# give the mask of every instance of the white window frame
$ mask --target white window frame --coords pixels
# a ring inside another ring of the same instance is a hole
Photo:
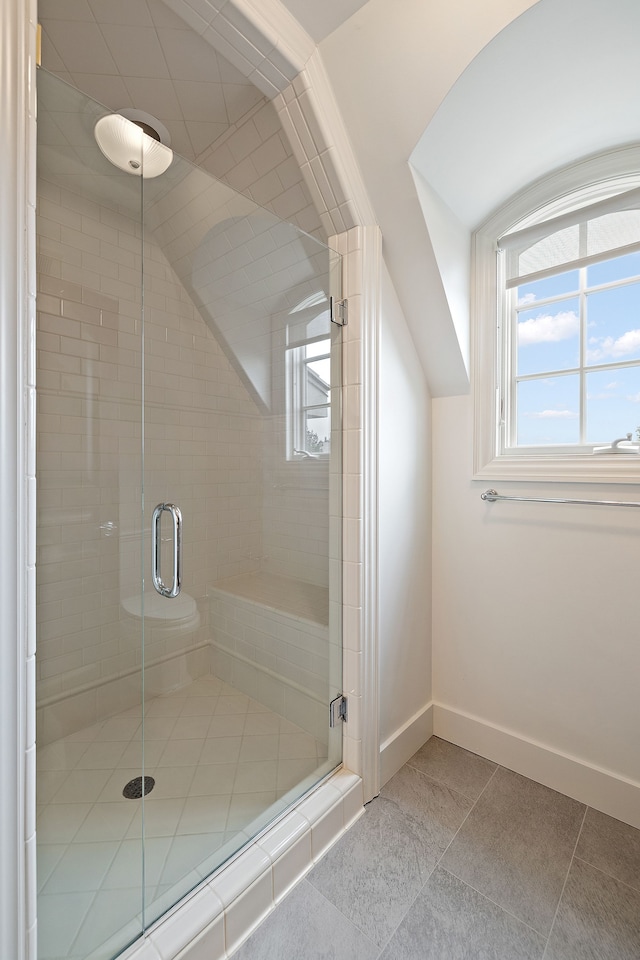
[[[575,163],[537,181],[502,207],[474,233],[472,241],[472,386],[474,402],[474,445],[473,478],[485,480],[531,480],[640,483],[640,455],[593,456],[590,448],[533,448],[503,451],[501,431],[506,391],[503,328],[508,319],[503,315],[505,299],[502,294],[498,240],[508,234],[629,190],[640,187],[640,144],[631,144]]]
[[[331,388],[329,388],[326,404],[309,405],[305,403],[305,393],[307,372],[306,368],[308,364],[314,361],[331,358],[331,336],[329,332],[306,340],[294,346],[287,347],[286,354],[287,388],[287,447],[286,456],[287,460],[297,462],[307,459],[329,460],[330,451],[311,454],[305,453],[306,435],[306,412],[311,409],[329,409],[331,416]],[[310,344],[326,341],[330,346],[326,353],[309,358],[305,357],[306,347]]]

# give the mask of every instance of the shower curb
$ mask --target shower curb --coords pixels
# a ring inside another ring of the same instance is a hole
[[[227,960],[289,891],[364,812],[362,781],[356,774],[342,768],[308,794],[242,852],[194,890],[120,955],[120,960],[212,960]]]

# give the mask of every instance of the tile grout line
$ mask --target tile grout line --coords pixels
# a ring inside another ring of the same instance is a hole
[[[456,838],[477,804],[491,783],[500,768],[500,765],[496,765],[496,767],[487,781],[487,782],[467,812],[456,831],[438,860],[435,867],[439,866],[446,853]]]
[[[466,881],[459,877],[449,869],[441,867],[441,863],[448,850],[453,843],[477,804],[502,766],[496,763],[495,768],[485,785],[472,804],[458,828],[433,868],[423,886],[412,902],[412,905],[420,894],[424,889],[438,867],[448,873],[466,886],[473,890],[489,902],[493,904],[499,909],[509,916],[541,937],[545,940],[545,953],[548,938],[525,921],[518,917],[509,910]],[[448,786],[442,781],[437,781],[426,774],[423,774],[434,782],[440,783],[444,786]],[[582,828],[582,823],[581,828],[578,834],[578,839]],[[407,911],[403,916],[403,921],[406,916]],[[544,960],[544,953],[540,959]],[[417,767],[412,767],[419,772]],[[453,788],[449,787],[447,788],[453,790]],[[465,796],[463,793],[459,795]],[[576,839],[576,847],[578,841]]]
[[[480,910],[474,912],[474,916],[483,915],[482,904],[486,905],[485,910],[490,903],[502,917],[505,924],[507,918],[514,920],[515,926],[520,929],[520,937],[524,938],[528,929],[532,935],[531,950],[537,960],[544,960],[545,956],[550,958],[549,947],[552,934],[570,875],[572,868],[577,862],[581,862],[596,871],[604,883],[606,877],[622,884],[633,896],[637,896],[640,892],[630,885],[601,869],[583,858],[577,856],[577,852],[586,823],[586,818],[589,809],[588,805],[583,804],[583,815],[577,831],[574,846],[570,855],[567,859],[568,865],[552,920],[548,921],[549,912],[547,910],[544,927],[547,931],[547,935],[527,922],[477,887],[457,876],[453,870],[443,867],[442,862],[449,848],[460,832],[480,799],[500,769],[500,765],[495,765],[494,771],[490,772],[487,781],[475,800],[466,798],[471,805],[465,815],[461,812],[462,820],[440,857],[434,860],[435,864],[428,872],[426,879],[408,905],[404,904],[402,910],[402,915],[395,927],[381,945],[373,942],[367,932],[367,920],[368,912],[356,922],[344,913],[344,908],[352,903],[350,899],[343,899],[339,902],[333,902],[313,881],[309,881],[311,885],[331,907],[337,910],[349,924],[349,929],[359,932],[372,946],[372,959],[379,960],[393,953],[390,946],[405,921],[430,882],[433,884],[433,875],[438,866],[448,875],[449,881],[454,878],[465,889],[474,891],[476,895],[482,898],[478,903]],[[447,787],[452,797],[457,796],[462,799],[463,795],[449,787],[442,781],[436,780],[411,765],[407,762],[406,766],[410,768],[412,773],[425,777],[425,781],[421,781],[425,788],[431,783],[440,787]],[[416,957],[422,954],[421,946],[425,944],[424,934],[418,934],[414,949]],[[407,817],[418,822],[429,823],[429,815],[418,817],[413,812],[403,813],[403,817]],[[384,795],[380,798],[399,810],[399,801]],[[315,958],[317,951],[311,950]],[[507,768],[501,768],[507,772]],[[368,808],[369,804],[364,805]],[[305,879],[309,878],[308,874]]]
[[[607,877],[621,884],[638,895],[640,895],[640,888],[634,886],[592,863],[583,857],[579,857],[574,854],[573,859],[581,862]]]
[[[306,881],[312,886],[314,890],[323,898],[330,908],[337,910],[344,919],[348,923],[371,943],[374,948],[378,946],[369,936],[366,932],[361,929],[355,922],[345,915],[339,907],[325,896],[324,892],[317,887],[313,882],[309,880],[309,875],[315,865],[315,862],[300,880],[300,885]],[[379,950],[375,960],[379,958],[386,947],[386,942]],[[323,857],[330,851],[326,850]]]
[[[545,941],[545,949],[547,937],[529,923],[525,921],[510,910],[467,881],[464,880],[456,874],[450,868],[441,867],[442,870],[459,881],[459,882],[473,890],[479,895],[520,924],[526,927]]]
[[[94,895],[86,909],[83,917],[79,924],[77,932],[70,945],[69,949],[72,951],[81,934],[93,907],[95,906],[99,898],[103,892],[103,886],[105,879],[114,863],[122,843],[118,843],[108,866],[105,870],[100,884],[94,892]]]
[[[576,851],[586,818],[589,807],[585,805],[584,813],[569,862],[561,892],[558,900],[551,925],[549,931],[545,948],[541,960],[545,960],[548,948],[564,893],[569,876],[574,860]]]
[[[390,941],[405,918],[408,911],[410,909],[431,876],[435,867],[430,872],[425,882],[416,893],[415,897],[411,901],[398,923],[389,936],[381,946],[374,942],[363,929],[344,913],[340,906],[332,902],[309,878],[309,873],[304,877],[323,897],[328,903],[338,911],[356,930],[367,938],[378,951],[375,960],[379,959]],[[365,813],[367,807],[371,806],[376,800],[380,799],[380,793],[365,804]],[[399,810],[399,808],[396,801],[387,800],[390,802]],[[388,799],[383,797],[384,800]],[[322,860],[325,854],[323,854]]]
[[[102,768],[80,767],[81,761],[97,745],[121,744],[123,746],[122,755],[126,752],[132,744],[138,742],[139,728],[132,734],[122,737],[116,735],[102,738],[99,736],[111,720],[120,719],[120,714],[116,716],[99,721],[94,725],[95,729],[93,737],[86,740],[75,741],[72,734],[69,742],[84,744],[84,748],[68,767],[64,758],[52,771],[64,773],[67,779],[72,774],[78,773],[89,776],[96,775],[102,772]],[[107,786],[115,775],[120,776],[123,772],[119,762],[104,771],[110,775],[104,785],[93,800],[86,801],[87,811],[75,828],[73,835],[69,840],[60,845],[64,848],[51,871],[51,875],[45,882],[49,882],[60,866],[66,855],[71,852],[76,842],[76,838],[88,818],[92,816],[93,812],[100,809],[102,804],[117,802],[120,798],[120,788],[124,784],[116,784],[118,789],[113,797],[103,797]],[[104,883],[126,841],[128,840],[140,842],[140,837],[129,837],[130,823],[126,832],[114,840],[115,849],[98,889],[94,890],[90,904],[84,911],[74,938],[70,945],[70,949],[78,938],[90,912],[94,910],[105,890]],[[185,795],[177,796],[176,800],[182,801],[175,828],[171,832],[159,835],[158,839],[166,840],[167,846],[155,871],[156,875],[156,882],[159,883],[171,857],[174,842],[181,839],[182,833],[177,829],[184,814],[187,801],[192,796],[190,787]],[[158,715],[151,719],[173,721],[170,731],[161,738],[163,746],[156,764],[148,769],[148,773],[156,777],[168,768],[161,765],[166,748],[173,741],[177,722],[184,717],[181,710],[178,716],[172,713],[168,716],[162,711],[158,711]],[[230,811],[230,805],[234,795],[235,782],[239,760],[232,761],[236,767],[230,794],[225,793],[228,805],[223,826],[220,832],[226,837],[227,832],[233,833],[234,837],[238,832],[238,828],[228,828],[228,822]],[[199,767],[205,744],[209,738],[214,743],[217,737],[210,738],[208,730],[204,737],[186,737],[187,740],[201,740],[201,746],[198,752],[198,759],[195,763],[185,764],[184,769],[195,769]],[[74,801],[72,800],[56,804],[52,801],[64,787],[64,783],[55,789],[53,796],[47,803],[42,805],[44,811],[51,808],[62,809]],[[229,719],[233,718],[237,720],[242,719],[242,731],[239,736],[240,741],[244,741],[246,735],[244,730],[249,712],[237,714],[222,714],[216,715]],[[166,704],[172,700],[172,693],[153,698],[152,703],[162,700]],[[273,711],[266,708],[255,714],[256,717],[273,715]],[[108,837],[103,841],[92,841],[89,837],[81,842],[88,844],[95,842],[112,844]],[[298,728],[293,723],[289,733],[295,735]],[[195,713],[184,715],[187,720],[200,715]],[[305,757],[300,758],[294,757],[289,759],[305,761],[314,759]],[[185,705],[196,698],[192,696],[185,699]],[[216,717],[215,713],[207,714],[212,722]],[[129,719],[127,715],[130,711],[124,711],[121,717]],[[155,901],[157,894],[157,890],[152,896],[151,902]],[[138,765],[130,767],[132,771],[137,770]],[[41,889],[38,896],[46,896]],[[314,762],[317,762],[317,746],[315,750],[316,756]],[[246,792],[261,792],[254,789]],[[221,694],[215,697],[217,703]],[[274,759],[273,763],[278,764],[278,759]],[[233,691],[231,695],[236,695],[238,691]],[[278,717],[278,730],[281,718]],[[281,734],[277,732],[276,737],[280,738]],[[162,798],[171,801],[172,797]],[[299,734],[305,733],[300,729]],[[63,742],[68,738],[62,738]]]
[[[421,894],[430,880],[438,865],[437,862],[430,871],[424,883],[416,893],[404,912],[398,923],[380,949],[378,954],[378,958],[382,955],[402,924],[418,898]]]
[[[424,776],[433,783],[438,784],[457,794],[467,800],[471,802],[474,806],[484,792],[495,775],[500,768],[500,764],[495,763],[495,769],[491,773],[489,778],[477,797],[474,798],[464,793],[459,789],[453,787],[446,781],[435,777],[416,766],[411,763],[411,759],[404,764]],[[487,760],[486,763],[494,763],[494,761]]]
[[[431,777],[418,768],[411,765],[408,760],[406,765],[416,772],[425,777],[433,783],[440,785],[466,799],[471,801],[472,805],[469,809],[449,842],[429,873],[424,883],[416,893],[404,912],[398,923],[382,947],[378,955],[380,957],[403,922],[416,901],[426,887],[447,851],[474,808],[476,804],[487,788],[500,766],[497,765],[478,796],[475,800],[449,786],[443,781]]]

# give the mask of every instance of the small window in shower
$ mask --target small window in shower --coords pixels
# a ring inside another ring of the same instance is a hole
[[[331,342],[326,333],[314,335],[320,321],[326,331],[327,310],[309,320],[301,320],[288,324],[287,335],[288,345],[286,353],[287,396],[287,460],[316,459],[327,458],[330,453],[331,423],[331,357]]]

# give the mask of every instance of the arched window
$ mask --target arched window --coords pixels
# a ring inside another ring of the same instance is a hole
[[[640,147],[634,146],[582,162],[542,180],[510,202],[475,234],[474,372],[476,413],[475,476],[521,479],[640,479],[640,165]]]

